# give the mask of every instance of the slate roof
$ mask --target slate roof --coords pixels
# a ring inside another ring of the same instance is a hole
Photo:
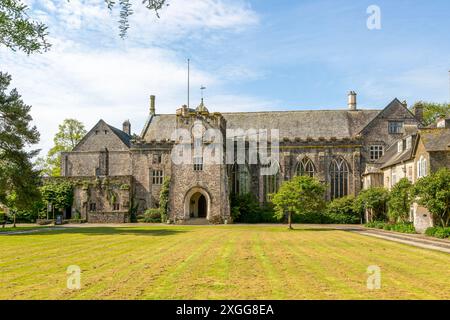
[[[246,129],[280,129],[280,138],[287,137],[297,137],[303,139],[310,138],[314,139],[323,138],[328,139],[334,137],[338,139],[354,137],[371,121],[377,116],[380,110],[374,110],[360,109],[355,111],[345,110],[320,110],[298,111],[243,112],[239,112],[221,113],[227,122],[227,128],[233,129],[237,128]],[[164,140],[169,139],[173,131],[176,127],[176,114],[161,114],[151,116],[143,130],[142,135],[145,140]]]
[[[406,161],[412,160],[414,157],[414,149],[413,147],[417,138],[417,134],[411,135],[412,140],[410,149],[405,149],[405,145],[403,142],[407,137],[400,139],[387,148],[384,153],[382,157],[377,160],[376,164],[381,164],[380,168],[382,169],[399,164]],[[398,142],[402,140],[403,146],[403,151],[398,153]]]
[[[131,135],[130,135],[123,131],[110,125],[106,123],[106,124],[122,141],[123,142],[129,147],[130,147],[131,143],[131,139],[132,139]]]
[[[131,147],[131,141],[132,137],[123,131],[110,125],[107,123],[102,119],[100,119],[97,123],[97,124],[93,126],[91,130],[83,137],[73,149],[72,151],[77,151],[79,147],[80,146],[92,135],[96,128],[103,124],[107,126],[127,147]]]
[[[425,149],[429,152],[438,151],[450,151],[450,128],[435,128],[431,129],[423,129],[419,131],[420,139],[424,145]]]

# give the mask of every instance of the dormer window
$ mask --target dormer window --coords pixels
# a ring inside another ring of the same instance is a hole
[[[406,138],[406,150],[407,150],[411,149],[412,145],[412,137],[410,136]]]

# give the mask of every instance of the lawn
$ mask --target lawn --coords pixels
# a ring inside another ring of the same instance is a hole
[[[10,225],[7,225],[7,226],[3,228],[0,225],[0,233],[5,232],[10,232],[25,231],[29,231],[39,229],[47,228],[50,226],[27,226],[23,227],[21,226],[15,227],[15,228]]]
[[[0,299],[450,299],[450,254],[427,250],[343,231],[323,229],[299,229],[289,232],[285,226],[174,226],[78,228],[16,235],[0,235]],[[70,290],[66,288],[67,275],[66,270],[69,265],[78,265],[82,270],[80,290]],[[381,268],[381,290],[368,290],[366,283],[367,279],[366,268],[374,264]]]

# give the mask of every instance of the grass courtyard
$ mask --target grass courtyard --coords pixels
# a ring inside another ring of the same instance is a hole
[[[235,226],[160,226],[138,227],[87,227],[12,235],[0,235],[0,299],[450,299],[450,254],[427,250],[343,231],[317,228],[304,228],[290,231],[284,226]],[[80,290],[69,290],[66,286],[67,277],[66,270],[69,265],[77,265],[82,269]],[[368,275],[366,270],[371,264],[381,267],[381,290],[368,290],[366,284]]]

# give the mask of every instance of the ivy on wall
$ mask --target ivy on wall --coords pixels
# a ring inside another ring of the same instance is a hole
[[[169,197],[170,189],[170,177],[165,177],[161,188],[160,195],[160,203],[161,217],[161,221],[163,222],[167,220],[168,210]]]

